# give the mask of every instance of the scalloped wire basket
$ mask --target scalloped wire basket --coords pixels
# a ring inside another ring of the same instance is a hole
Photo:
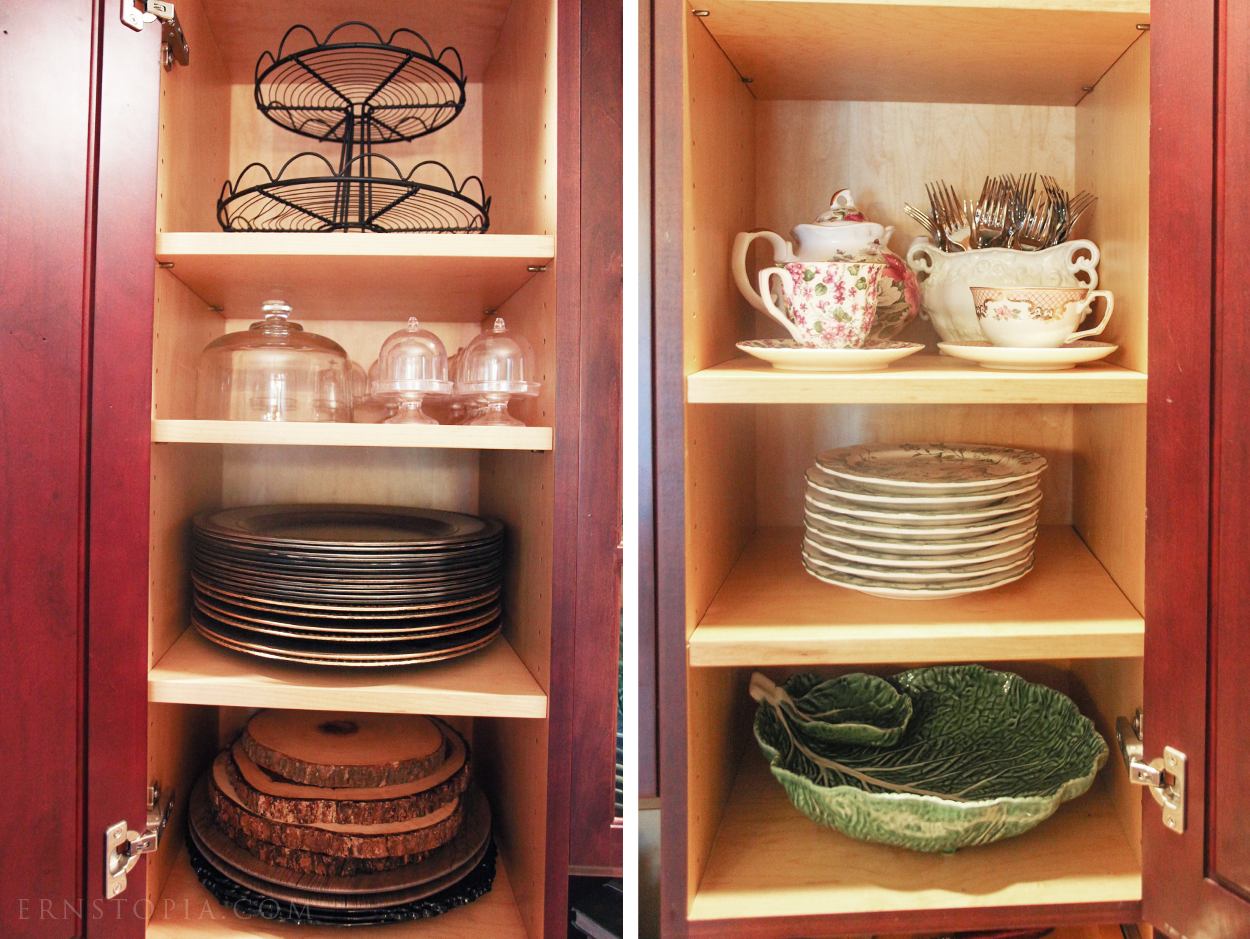
[[[224,231],[333,232],[483,233],[488,230],[490,200],[479,177],[471,175],[458,184],[448,167],[429,159],[404,174],[395,162],[372,152],[373,145],[413,140],[446,126],[464,109],[466,80],[458,51],[447,46],[436,57],[427,41],[412,30],[398,29],[385,41],[375,28],[355,20],[333,28],[322,43],[308,26],[295,25],[286,32],[277,53],[263,52],[256,65],[255,98],[258,109],[273,122],[297,134],[343,145],[337,167],[319,153],[305,152],[292,157],[274,174],[261,163],[248,164],[233,183],[226,181],[218,198],[217,219]]]
[[[295,25],[286,32],[276,55],[266,50],[256,64],[254,97],[259,110],[272,121],[297,134],[323,141],[354,143],[360,145],[409,141],[442,129],[459,115],[466,104],[466,80],[458,50],[447,46],[436,56],[424,37],[411,30],[398,29],[386,40],[370,25],[355,20],[336,27],[321,42],[308,26]],[[311,42],[289,51],[305,35]],[[376,41],[351,39],[358,34]]]
[[[318,153],[303,153],[291,158],[274,177],[263,164],[254,163],[245,168],[234,183],[224,183],[216,215],[224,231],[345,231],[455,233],[480,233],[488,230],[490,200],[479,177],[473,175],[457,185],[449,169],[437,161],[423,161],[405,175],[393,161],[375,154],[363,154],[348,161],[347,173],[335,173],[333,165]],[[300,161],[319,162],[329,173],[312,174],[292,165]],[[379,176],[378,169],[394,173]]]

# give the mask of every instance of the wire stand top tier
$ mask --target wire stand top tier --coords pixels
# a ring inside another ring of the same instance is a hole
[[[257,62],[255,78],[255,101],[264,116],[297,134],[320,140],[361,144],[407,141],[435,132],[454,120],[466,106],[466,80],[458,51],[448,46],[436,58],[431,47],[419,34],[407,29],[396,30],[387,41],[369,25],[353,21],[335,28],[321,43],[307,26],[293,26],[284,36],[276,55],[266,51]]]
[[[425,161],[405,175],[393,161],[373,154],[374,145],[414,140],[443,128],[458,116],[466,104],[466,80],[458,51],[447,46],[436,57],[430,44],[412,30],[398,29],[387,39],[367,23],[349,22],[336,27],[320,42],[310,28],[298,24],[287,31],[276,53],[263,52],[255,69],[255,99],[258,109],[270,120],[296,134],[342,145],[337,169],[321,154],[299,153],[274,174],[260,164],[248,165],[233,183],[225,182],[218,203],[218,221],[226,231],[340,231],[478,233],[488,230],[490,201],[479,178],[472,175],[458,185],[449,169],[436,161]]]

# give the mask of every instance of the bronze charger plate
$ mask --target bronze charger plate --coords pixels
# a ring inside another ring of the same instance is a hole
[[[503,532],[502,524],[497,521],[460,513],[394,506],[331,504],[296,504],[243,507],[202,513],[193,519],[193,526],[211,537],[252,544],[296,545],[316,549],[386,551],[452,546],[487,540]]]
[[[454,658],[480,650],[494,640],[501,630],[502,617],[483,627],[457,636],[427,640],[412,640],[402,644],[403,651],[385,650],[328,649],[316,642],[301,640],[284,640],[269,636],[265,642],[212,622],[193,610],[192,621],[199,632],[207,639],[229,649],[271,659],[301,664],[369,667],[424,664]]]
[[[480,606],[451,612],[447,615],[409,618],[400,620],[377,620],[360,618],[340,619],[298,616],[254,611],[247,608],[221,602],[198,592],[193,601],[196,607],[209,616],[230,622],[239,621],[257,626],[294,629],[312,633],[361,633],[401,635],[406,633],[419,634],[478,622],[501,611],[502,604],[497,600],[485,603]]]
[[[192,573],[194,587],[232,602],[248,601],[252,604],[294,611],[341,612],[365,617],[386,612],[405,613],[410,616],[417,612],[471,606],[499,593],[501,589],[497,579],[493,585],[468,588],[440,597],[422,598],[421,602],[380,598],[374,604],[351,598],[325,597],[315,591],[312,597],[323,602],[310,602],[307,594],[275,597],[246,589],[242,591],[233,585],[219,586]]]
[[[311,631],[281,624],[264,624],[231,617],[205,608],[198,599],[194,602],[198,613],[211,622],[226,628],[259,635],[332,644],[341,643],[383,643],[406,642],[440,638],[468,632],[490,623],[500,615],[501,609],[498,605],[472,620],[462,623],[401,632],[374,632],[369,630],[339,631]]]
[[[316,621],[345,620],[355,622],[388,621],[421,621],[456,615],[463,615],[498,600],[502,589],[498,585],[476,598],[448,603],[426,605],[415,608],[394,610],[347,608],[310,608],[306,605],[293,606],[253,600],[220,590],[193,577],[196,593],[228,608],[238,608],[268,615],[296,618],[305,618]]]

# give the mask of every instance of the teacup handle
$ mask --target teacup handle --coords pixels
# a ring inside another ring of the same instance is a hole
[[[795,341],[804,343],[804,336],[795,324],[788,319],[784,314],[772,301],[770,285],[770,277],[780,274],[782,291],[788,300],[793,301],[792,288],[787,278],[788,272],[782,267],[772,267],[761,270],[758,276],[759,292],[763,305],[762,311],[784,326]]]
[[[754,308],[763,313],[767,313],[762,298],[750,281],[746,268],[747,253],[752,242],[758,238],[764,238],[772,245],[774,253],[774,263],[785,261],[790,253],[790,244],[772,231],[757,231],[736,234],[731,255],[731,266],[737,286],[743,296]]]
[[[1079,331],[1072,334],[1065,342],[1071,342],[1087,336],[1095,336],[1101,334],[1106,327],[1111,317],[1113,309],[1113,296],[1110,291],[1100,290],[1094,290],[1089,293],[1086,306],[1091,307],[1095,298],[1102,296],[1106,301],[1106,311],[1100,323],[1094,328]]]

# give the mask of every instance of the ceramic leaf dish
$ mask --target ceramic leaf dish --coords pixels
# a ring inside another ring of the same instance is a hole
[[[813,674],[797,674],[780,687],[759,673],[752,676],[751,694],[759,703],[753,727],[757,742],[792,803],[808,817],[856,839],[930,852],[949,852],[1022,834],[1052,815],[1063,802],[1086,793],[1109,754],[1105,741],[1066,695],[1011,674],[966,664],[912,669],[886,679],[858,673],[827,681]]]

